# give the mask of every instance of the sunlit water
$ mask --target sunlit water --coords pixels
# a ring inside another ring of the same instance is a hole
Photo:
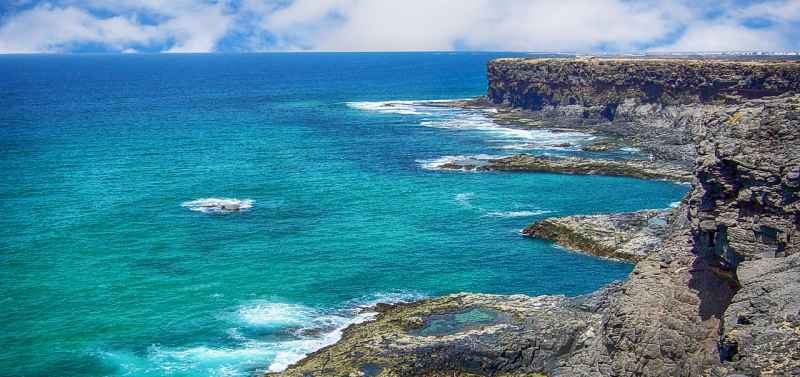
[[[303,355],[337,340],[346,325],[371,318],[369,305],[465,291],[512,294],[581,294],[626,276],[632,266],[573,253],[519,236],[519,230],[532,221],[552,216],[666,207],[686,193],[684,185],[624,178],[539,174],[441,172],[436,168],[446,161],[495,157],[520,152],[563,155],[580,154],[575,146],[591,141],[593,135],[512,129],[495,125],[486,111],[447,109],[430,100],[476,97],[486,91],[485,62],[498,54],[302,54],[86,56],[6,56],[0,58],[0,197],[3,215],[0,219],[0,376],[244,376],[267,370],[279,370]]]

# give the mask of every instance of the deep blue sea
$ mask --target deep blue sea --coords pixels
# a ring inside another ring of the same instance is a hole
[[[578,154],[575,148],[553,146],[567,142],[577,146],[595,137],[587,134],[521,130],[494,124],[488,111],[441,108],[435,100],[481,96],[486,90],[485,63],[502,53],[302,53],[298,54],[1,56],[0,66],[0,376],[246,376],[266,370],[279,370],[307,353],[337,340],[344,326],[371,317],[363,308],[380,301],[391,302],[465,291],[510,294],[583,294],[627,275],[632,265],[585,256],[520,236],[519,231],[530,222],[546,217],[667,207],[687,192],[686,186],[627,178],[523,173],[476,173],[439,171],[436,167],[445,161],[518,153]],[[241,211],[216,210],[209,204],[239,204]]]

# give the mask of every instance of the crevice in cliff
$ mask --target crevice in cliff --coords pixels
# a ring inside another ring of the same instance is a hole
[[[728,229],[726,225],[718,224],[715,229],[700,229],[696,234],[695,253],[703,258],[709,267],[714,271],[717,276],[726,280],[734,286],[739,286],[738,279],[736,275],[736,269],[738,265],[743,259],[730,244],[728,240]]]
[[[652,103],[658,103],[660,99],[663,89],[660,85],[651,82],[644,84],[643,88],[645,95],[645,102]]]
[[[737,356],[738,352],[738,342],[729,340],[721,339],[719,347],[720,361],[723,362],[730,362],[735,361],[735,357]]]
[[[605,106],[605,107],[601,113],[601,116],[610,121],[613,121],[616,115],[617,110],[619,105],[618,103],[610,103]]]

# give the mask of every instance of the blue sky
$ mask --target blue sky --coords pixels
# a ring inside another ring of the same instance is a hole
[[[0,7],[0,53],[73,52],[239,52],[308,50],[315,51],[438,51],[458,50],[606,52],[664,51],[800,50],[800,0],[707,0],[414,0],[4,0]]]

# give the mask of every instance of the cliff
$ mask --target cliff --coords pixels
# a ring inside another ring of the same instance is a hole
[[[800,375],[800,242],[800,147],[800,64],[666,60],[533,60],[503,59],[490,62],[488,101],[522,111],[528,116],[575,128],[588,128],[616,134],[646,147],[665,158],[671,158],[695,165],[692,189],[663,231],[663,240],[636,265],[628,280],[583,297],[544,296],[540,297],[460,294],[394,306],[381,306],[376,320],[347,328],[341,342],[316,352],[283,373],[287,376],[531,376],[785,376]]]
[[[576,128],[590,127],[624,139],[662,159],[675,160],[693,166],[695,155],[691,130],[693,124],[705,114],[727,104],[741,103],[746,100],[800,91],[800,63],[654,59],[594,59],[499,59],[488,63],[489,86],[486,97],[492,103],[530,111],[526,116],[539,120],[546,126],[557,120],[557,125]]]
[[[506,103],[512,106],[536,111],[551,108],[575,105],[588,109],[599,108],[601,115],[612,121],[616,114],[615,107],[627,102],[634,104],[651,104],[664,107],[703,104],[715,104],[730,103],[800,91],[800,63],[768,62],[752,61],[748,62],[699,60],[589,58],[585,59],[507,59],[494,60],[488,64],[489,86],[487,96],[493,103]]]

